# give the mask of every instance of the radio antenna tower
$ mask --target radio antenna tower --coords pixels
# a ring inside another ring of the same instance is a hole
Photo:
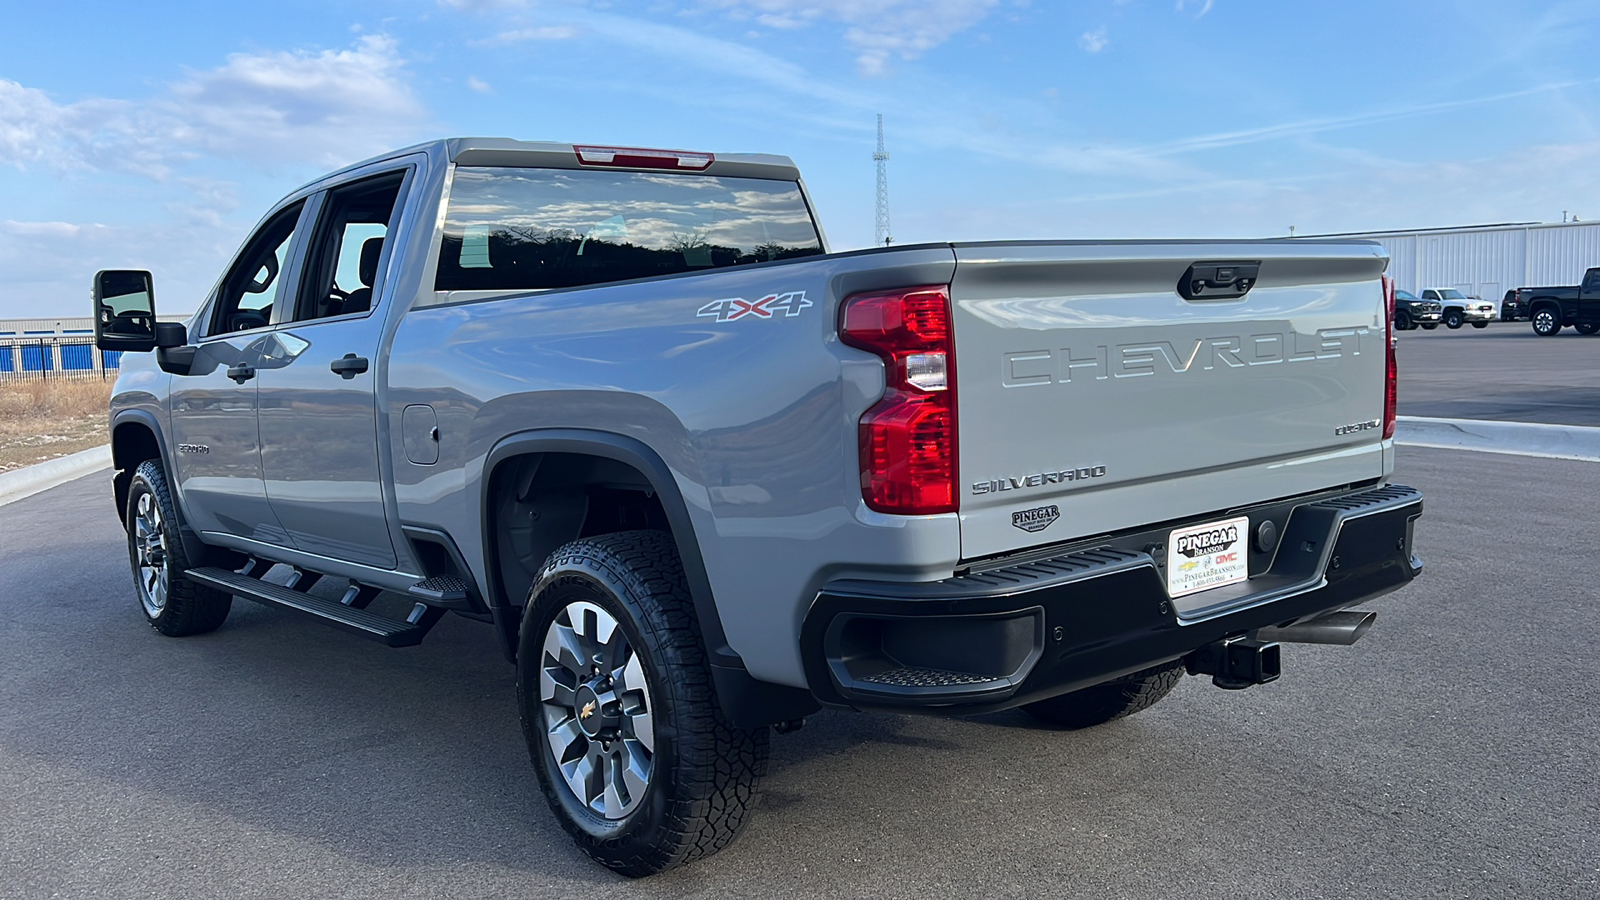
[[[882,114],[877,114],[877,150],[872,156],[876,163],[876,246],[886,246],[891,244],[893,239],[891,235],[887,177],[887,162],[890,157],[885,149]]]

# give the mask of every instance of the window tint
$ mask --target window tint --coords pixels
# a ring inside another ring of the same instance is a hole
[[[459,167],[454,175],[436,281],[437,290],[534,289],[576,286],[820,254],[822,244],[796,182],[667,173]]]
[[[218,304],[208,334],[213,335],[264,327],[271,323],[273,311],[282,291],[282,273],[287,264],[287,255],[303,206],[303,201],[280,212],[252,237],[238,261],[224,280]]]
[[[324,205],[308,258],[301,294],[293,319],[299,321],[369,311],[374,303],[374,289],[385,238],[394,215],[404,176],[404,172],[388,174],[334,189]]]

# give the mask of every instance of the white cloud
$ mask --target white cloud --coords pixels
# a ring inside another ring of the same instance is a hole
[[[535,41],[562,40],[574,38],[579,33],[575,27],[568,25],[556,25],[519,28],[501,32],[482,42],[483,45],[501,45]]]
[[[467,84],[470,89],[476,92],[484,94],[494,94],[494,88],[488,83],[474,76],[468,76]]]
[[[886,75],[891,58],[914,59],[983,19],[999,0],[878,0],[870,3],[859,0],[700,0],[701,7],[721,10],[738,19],[752,19],[769,28],[793,29],[828,20],[845,23],[844,40],[858,51],[857,66],[862,75],[873,76]]]
[[[173,139],[183,146],[226,157],[281,161],[304,160],[333,166],[356,160],[414,137],[427,116],[404,79],[404,65],[393,39],[379,34],[360,37],[353,48],[312,52],[277,52],[231,55],[223,67],[195,74],[172,88],[172,97],[158,108],[173,121]]]
[[[368,34],[351,49],[231,55],[219,68],[192,73],[162,96],[140,101],[95,97],[71,103],[56,103],[45,92],[0,79],[0,164],[130,172],[162,180],[176,167],[203,154],[233,160],[334,165],[354,161],[418,136],[428,117],[404,80],[404,65],[391,38]]]
[[[487,12],[502,9],[522,7],[526,5],[525,0],[438,0],[438,5],[452,9],[469,12]]]
[[[1193,17],[1197,19],[1206,15],[1213,8],[1214,0],[1176,0],[1176,10],[1181,13],[1191,9],[1199,8],[1194,12]]]
[[[1100,53],[1109,43],[1108,29],[1104,26],[1090,32],[1084,32],[1079,40],[1080,47],[1086,52],[1092,54]]]

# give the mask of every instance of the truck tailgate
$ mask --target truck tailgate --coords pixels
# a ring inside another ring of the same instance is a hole
[[[1381,437],[1386,368],[1384,306],[1380,277],[1388,261],[1376,244],[1267,241],[1223,243],[1028,243],[958,244],[952,286],[959,420],[962,557],[973,559],[1139,526],[1224,512],[1240,506],[1383,476],[1385,450]],[[1240,299],[1183,298],[1176,288],[1193,265],[1208,262],[1260,262],[1256,281]]]

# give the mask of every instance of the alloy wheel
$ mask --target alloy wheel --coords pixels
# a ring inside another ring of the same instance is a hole
[[[547,745],[567,788],[586,809],[612,822],[626,817],[642,801],[654,770],[655,738],[651,694],[640,658],[614,616],[594,603],[576,600],[563,608],[548,625],[541,650],[539,688]]]
[[[132,539],[138,563],[140,598],[146,613],[152,619],[159,617],[166,605],[170,580],[167,550],[160,507],[153,494],[147,492],[140,495],[135,513]]]

